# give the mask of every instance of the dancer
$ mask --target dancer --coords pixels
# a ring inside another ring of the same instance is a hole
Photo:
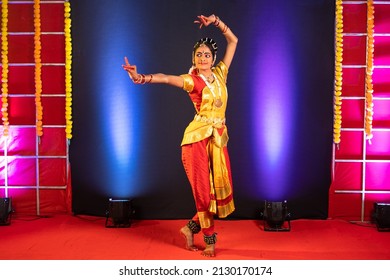
[[[226,217],[234,211],[233,188],[229,156],[227,148],[228,134],[225,122],[225,113],[228,99],[226,83],[227,75],[237,47],[238,39],[227,25],[216,15],[205,16],[201,14],[194,23],[199,24],[199,28],[212,24],[222,32],[227,42],[225,53],[221,61],[216,64],[217,45],[215,41],[209,38],[200,39],[194,46],[192,54],[192,66],[188,74],[178,75],[169,75],[160,73],[154,74],[138,74],[136,65],[131,65],[126,57],[123,69],[127,71],[131,79],[135,84],[158,83],[163,83],[181,88],[188,92],[190,98],[194,105],[196,113],[194,119],[186,128],[181,145],[182,149],[182,162],[191,186],[197,211],[195,215],[185,226],[180,229],[180,234],[184,236],[186,249],[197,252],[198,248],[194,243],[194,234],[202,232],[205,245],[202,255],[209,257],[214,257],[217,238],[214,226],[214,216],[216,215],[220,218]]]

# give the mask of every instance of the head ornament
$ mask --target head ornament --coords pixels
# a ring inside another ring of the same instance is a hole
[[[209,48],[212,53],[213,59],[213,63],[215,62],[216,58],[217,51],[218,49],[217,44],[213,39],[206,37],[205,37],[196,42],[196,43],[193,48],[193,58],[194,60],[195,52],[200,46],[205,45]]]

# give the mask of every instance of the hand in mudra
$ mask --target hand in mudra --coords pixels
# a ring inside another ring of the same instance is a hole
[[[138,79],[138,76],[137,69],[136,65],[130,65],[129,61],[128,61],[127,57],[124,58],[125,62],[125,64],[121,67],[126,71],[127,71],[130,77],[133,81]]]
[[[200,24],[199,28],[202,28],[203,26],[207,26],[215,22],[216,18],[216,16],[215,15],[211,15],[207,17],[203,15],[199,15],[201,16],[197,16],[199,20],[195,20],[194,23]]]

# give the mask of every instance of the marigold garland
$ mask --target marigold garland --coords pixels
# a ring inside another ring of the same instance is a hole
[[[372,80],[373,70],[374,45],[374,9],[373,0],[369,0],[367,3],[367,32],[366,65],[366,82],[365,103],[366,107],[365,118],[365,130],[366,138],[370,144],[373,137],[372,130],[372,124],[374,111],[373,110],[374,105],[373,100],[373,84]]]
[[[1,50],[1,54],[2,60],[1,58],[2,68],[2,107],[1,112],[2,110],[3,131],[3,135],[7,137],[9,134],[9,130],[8,107],[8,73],[9,69],[8,56],[8,0],[3,0],[1,6],[2,11],[1,28],[2,43]]]
[[[339,144],[341,140],[341,130],[342,118],[341,114],[342,96],[342,79],[343,73],[342,69],[343,53],[343,11],[342,0],[336,0],[335,23],[335,72],[334,95],[334,100],[333,137],[333,141],[335,144]]]
[[[42,67],[41,58],[41,29],[40,6],[40,0],[34,0],[34,28],[35,32],[34,37],[34,50],[35,72],[35,94],[36,116],[36,132],[39,137],[43,135],[43,109],[41,101],[42,87],[42,75],[41,71]]]
[[[66,137],[69,141],[72,137],[72,123],[73,125],[72,118],[72,85],[71,81],[72,79],[71,75],[72,53],[71,30],[71,25],[70,10],[71,12],[70,4],[67,0],[64,4],[64,15],[65,19],[64,23],[65,25],[64,29],[65,37],[65,90],[66,106],[65,111],[66,127],[65,131],[66,133]]]

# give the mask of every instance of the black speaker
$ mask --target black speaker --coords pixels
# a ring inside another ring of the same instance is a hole
[[[373,218],[379,232],[380,231],[390,231],[390,203],[379,202],[375,202],[377,203],[374,203],[374,209]]]
[[[106,212],[106,224],[105,226],[110,228],[115,227],[130,227],[131,223],[132,206],[131,201],[132,200],[126,199],[116,199],[110,198],[108,202],[108,208]]]
[[[287,201],[285,200],[280,202],[275,202],[265,201],[262,216],[264,223],[264,231],[291,231],[290,216],[292,215],[288,212],[287,205]]]
[[[10,225],[11,221],[12,207],[11,198],[0,198],[0,225]]]

